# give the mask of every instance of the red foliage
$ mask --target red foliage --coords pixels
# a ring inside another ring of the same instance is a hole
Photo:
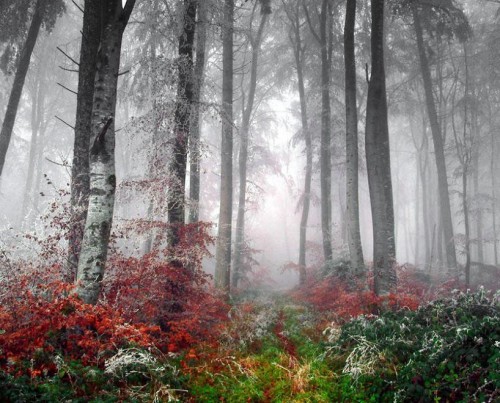
[[[26,276],[22,276],[16,284],[12,284],[2,298],[0,312],[0,347],[3,357],[0,363],[0,368],[7,371],[22,374],[22,363],[31,360],[31,366],[27,369],[30,373],[37,371],[53,372],[57,369],[53,358],[57,354],[69,359],[79,359],[86,365],[102,366],[105,359],[119,348],[131,344],[147,347],[152,346],[159,331],[158,327],[140,324],[127,324],[119,312],[109,307],[101,305],[94,306],[82,303],[72,292],[72,286],[61,282],[56,282],[31,286],[32,281]]]
[[[423,283],[408,275],[398,276],[399,280],[397,292],[384,297],[379,297],[372,291],[365,290],[362,285],[355,287],[349,286],[345,280],[333,275],[321,278],[310,276],[306,285],[292,292],[292,296],[302,303],[310,304],[318,311],[328,311],[333,312],[338,321],[343,322],[362,314],[375,314],[382,308],[396,309],[405,308],[413,310],[417,309],[419,305],[430,297],[426,292],[429,287]],[[367,283],[372,284],[374,279],[369,278]]]
[[[198,341],[216,338],[219,324],[227,319],[228,307],[215,289],[210,284],[211,276],[203,272],[201,265],[203,258],[209,255],[208,246],[213,240],[208,234],[209,224],[188,224],[180,230],[180,242],[174,250],[166,249],[155,249],[150,253],[137,258],[116,254],[109,261],[104,283],[103,298],[108,305],[120,311],[126,320],[133,322],[159,323],[168,336],[168,347],[170,351],[186,348]]]
[[[55,355],[59,355],[63,358],[81,360],[84,365],[102,366],[105,359],[114,354],[118,349],[132,344],[145,347],[154,346],[164,351],[177,351],[203,341],[217,340],[219,325],[227,319],[227,307],[210,285],[210,277],[201,270],[202,258],[208,254],[207,246],[212,240],[208,235],[208,224],[187,225],[181,232],[181,243],[173,250],[165,249],[156,251],[141,257],[126,257],[116,252],[112,253],[107,263],[102,296],[97,306],[83,304],[72,292],[73,286],[61,281],[64,274],[63,265],[59,264],[43,267],[42,263],[9,262],[0,279],[0,368],[16,374],[28,373],[32,375],[56,371]]]

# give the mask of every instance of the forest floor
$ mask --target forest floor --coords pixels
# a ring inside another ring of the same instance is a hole
[[[163,402],[172,401],[195,402],[433,402],[495,402],[500,400],[500,295],[479,290],[475,292],[452,292],[448,298],[411,308],[401,305],[382,309],[371,293],[338,293],[323,294],[320,305],[314,298],[304,302],[295,292],[264,292],[236,300],[222,319],[213,319],[211,323],[196,320],[211,337],[194,339],[187,345],[174,351],[142,343],[149,331],[147,327],[131,327],[101,307],[80,305],[73,297],[57,299],[52,306],[29,304],[29,327],[19,328],[21,312],[13,320],[0,315],[0,402]],[[309,291],[316,298],[323,290],[319,287]],[[172,343],[173,327],[166,341]],[[2,358],[1,352],[7,352],[9,359]],[[161,343],[165,337],[154,339]]]
[[[243,302],[231,310],[231,322],[222,336],[217,351],[208,349],[201,352],[188,363],[185,369],[190,375],[190,401],[203,402],[225,401],[230,402],[284,402],[288,401],[307,402],[331,402],[333,397],[335,386],[342,374],[342,367],[332,368],[333,361],[328,357],[327,341],[331,330],[327,315],[316,313],[304,304],[298,304],[284,293],[269,293],[256,300]]]

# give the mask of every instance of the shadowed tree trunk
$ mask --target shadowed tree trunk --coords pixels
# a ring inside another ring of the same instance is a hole
[[[444,234],[446,251],[447,265],[451,268],[455,268],[457,263],[450,203],[445,155],[442,135],[437,115],[435,102],[432,89],[432,83],[428,60],[423,39],[423,34],[419,11],[415,5],[412,5],[412,11],[420,61],[421,72],[423,81],[428,115],[431,129],[434,147],[437,170],[439,199],[441,222]]]
[[[358,123],[357,110],[356,87],[355,41],[354,39],[356,12],[356,0],[347,0],[344,34],[345,89],[346,119],[346,200],[348,231],[348,239],[351,269],[356,277],[363,281],[365,277],[365,270],[361,240],[360,231],[359,206],[358,185]]]
[[[225,0],[224,5],[223,30],[223,73],[222,96],[222,129],[221,152],[221,172],[220,203],[217,246],[216,251],[215,284],[218,289],[223,290],[227,297],[229,297],[230,287],[231,239],[232,219],[232,198],[233,194],[232,181],[233,129],[233,38],[234,16],[234,0]]]
[[[46,8],[47,0],[37,0],[34,12],[25,42],[23,46],[15,75],[2,127],[0,134],[0,177],[1,177],[15,122],[19,103],[22,93],[27,72],[29,68],[31,56],[42,24]]]
[[[185,186],[187,162],[188,143],[190,128],[190,118],[193,101],[193,54],[197,0],[184,0],[183,30],[179,38],[179,45],[178,50],[179,56],[177,97],[174,120],[174,133],[172,162],[170,166],[171,180],[168,201],[168,218],[170,227],[169,245],[176,246],[180,239],[179,230],[185,222]]]
[[[236,289],[241,273],[241,268],[243,256],[243,251],[245,243],[245,220],[246,198],[247,173],[248,150],[250,123],[254,106],[256,87],[257,89],[257,74],[259,54],[264,28],[268,19],[269,12],[262,6],[261,11],[261,18],[256,37],[250,32],[250,39],[252,50],[252,54],[250,78],[250,85],[247,104],[243,111],[242,122],[240,133],[239,172],[239,192],[238,209],[236,227],[234,260],[233,265],[232,287]]]
[[[68,281],[74,281],[87,213],[90,188],[89,169],[89,157],[90,139],[92,128],[92,112],[95,78],[97,67],[97,54],[99,46],[101,33],[101,25],[99,9],[100,0],[85,0],[81,45],[80,52],[77,103],[73,157],[71,176],[71,200],[72,226],[69,237],[69,267],[67,271]]]
[[[386,86],[384,60],[384,0],[371,0],[371,7],[372,20],[371,27],[371,72],[367,100],[366,129],[365,133],[367,169],[371,204],[374,240],[373,262],[374,268],[374,286],[376,295],[386,295],[395,289],[396,283],[395,259],[394,219],[391,178],[389,137],[387,111]]]
[[[119,72],[122,36],[136,0],[128,0],[123,8],[121,0],[106,0],[101,2],[103,20],[102,29],[102,36],[98,53],[92,116],[92,133],[90,151],[90,190],[89,205],[78,266],[76,294],[86,303],[95,304],[99,298],[107,256],[107,252],[113,216],[116,183],[115,168],[115,136],[114,123],[116,108],[117,84]]]
[[[198,5],[198,13],[196,35],[196,56],[194,68],[194,88],[193,103],[189,144],[190,166],[190,191],[189,195],[190,199],[189,222],[192,223],[199,221],[200,184],[201,132],[201,118],[200,105],[204,81],[205,59],[205,52],[207,35],[208,15],[206,1],[200,1]]]

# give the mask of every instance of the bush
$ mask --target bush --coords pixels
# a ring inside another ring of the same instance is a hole
[[[357,393],[361,390],[371,395],[375,393],[387,400],[406,401],[493,401],[500,396],[500,316],[499,293],[491,297],[481,290],[475,293],[459,293],[453,298],[434,301],[414,311],[383,312],[380,316],[370,315],[357,318],[344,325],[338,339],[331,346],[330,352],[335,352],[337,357],[342,357],[344,375],[356,380],[354,386],[345,393]]]

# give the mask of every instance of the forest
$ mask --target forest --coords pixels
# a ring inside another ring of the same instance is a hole
[[[495,402],[500,400],[500,201],[500,0],[0,0],[0,402]]]

